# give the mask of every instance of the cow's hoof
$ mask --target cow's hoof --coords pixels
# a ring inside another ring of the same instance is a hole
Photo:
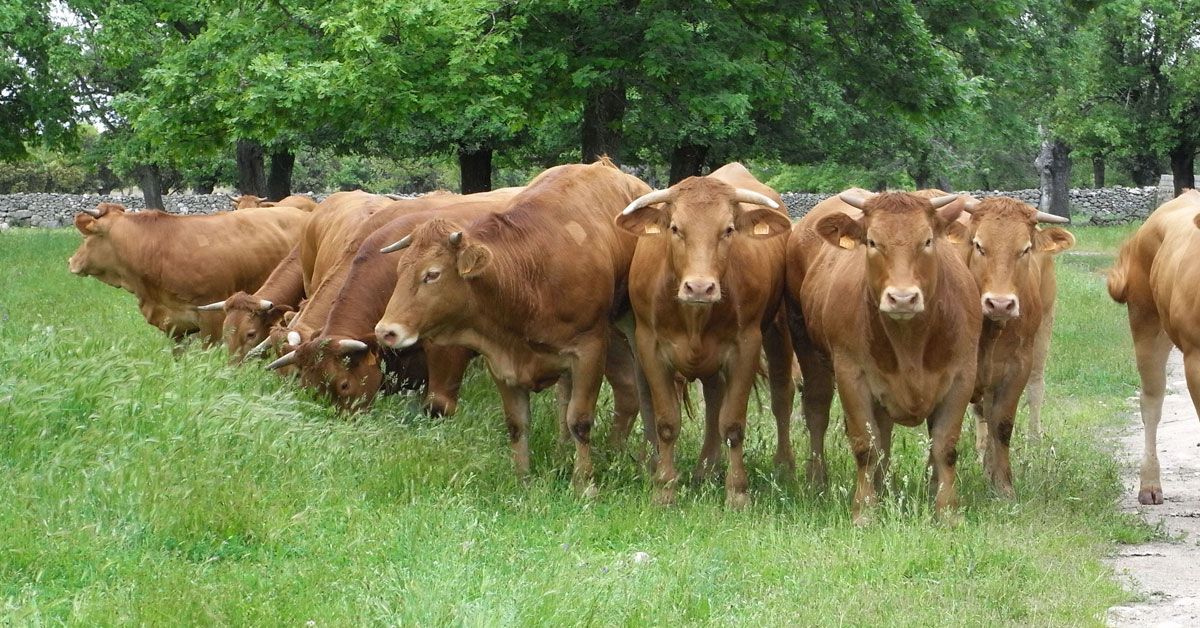
[[[676,497],[676,493],[673,487],[664,487],[655,491],[652,498],[655,505],[665,507],[674,505]]]
[[[825,464],[810,460],[807,464],[806,471],[806,480],[810,486],[819,491],[823,491],[827,488],[828,480]]]
[[[727,494],[726,503],[726,508],[732,510],[744,510],[750,503],[750,499],[748,493],[742,492],[733,492]]]
[[[963,518],[957,508],[947,508],[937,512],[936,516],[939,523],[947,527],[954,528],[962,524]]]
[[[599,496],[599,490],[595,483],[591,482],[587,482],[586,484],[576,484],[576,492],[581,499],[588,500],[593,500]]]
[[[857,527],[868,527],[874,524],[875,520],[875,513],[873,508],[863,508],[852,514],[852,524]]]
[[[1142,487],[1138,495],[1138,500],[1141,505],[1159,505],[1163,504],[1163,493],[1160,486]]]

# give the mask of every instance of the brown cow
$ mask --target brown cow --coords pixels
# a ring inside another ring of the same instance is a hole
[[[408,248],[399,256],[396,289],[376,330],[382,345],[400,348],[414,345],[421,339],[469,347],[484,355],[502,398],[518,475],[529,473],[529,393],[548,386],[563,376],[569,376],[571,391],[566,421],[577,446],[573,482],[584,495],[595,494],[590,448],[591,429],[610,337],[610,321],[624,297],[623,290],[636,239],[615,227],[612,220],[632,201],[650,191],[642,181],[623,173],[606,160],[591,165],[562,165],[543,172],[502,212],[482,219],[465,228],[444,219],[425,223],[396,246]]]
[[[384,384],[383,362],[392,376],[387,391],[418,386],[428,381],[426,403],[433,414],[452,414],[456,408],[458,387],[471,353],[455,346],[402,351],[380,350],[373,332],[396,282],[396,265],[379,249],[410,233],[416,226],[437,216],[468,221],[498,210],[521,189],[509,188],[469,196],[442,195],[397,201],[365,223],[353,254],[347,255],[288,328],[287,354],[269,365],[273,368],[296,365],[303,384],[323,393],[345,410],[369,406]],[[393,217],[387,224],[378,227],[378,220]],[[428,211],[410,211],[419,205]]]
[[[200,312],[197,307],[236,292],[256,290],[293,247],[310,214],[292,207],[262,208],[205,216],[177,216],[158,211],[127,213],[122,205],[104,203],[75,217],[75,224],[85,239],[68,263],[72,273],[95,277],[105,283],[125,289],[137,296],[141,313],[148,322],[177,339],[198,331],[208,344],[220,341],[223,315],[219,312]]]
[[[1031,373],[1037,361],[1044,366],[1045,350],[1041,343],[1048,341],[1056,290],[1053,278],[1053,255],[1074,245],[1073,235],[1060,228],[1038,229],[1037,222],[1068,222],[1065,218],[1045,214],[1018,200],[1002,197],[994,197],[978,201],[967,201],[964,208],[971,218],[963,241],[967,262],[981,295],[980,304],[984,320],[978,349],[976,385],[973,400],[977,418],[977,448],[984,452],[985,473],[996,490],[1004,497],[1014,496],[1009,448],[1017,408],[1022,392],[1031,381]]]
[[[278,206],[293,207],[311,212],[317,207],[318,203],[310,197],[305,195],[290,195],[278,201],[268,201],[267,197],[260,197],[248,194],[238,196],[228,195],[234,210],[261,207],[274,207]]]
[[[1140,473],[1139,503],[1148,505],[1164,503],[1156,446],[1157,428],[1161,417],[1166,381],[1166,362],[1173,344],[1182,351],[1187,385],[1194,406],[1200,410],[1200,325],[1195,324],[1200,316],[1200,292],[1194,288],[1200,277],[1200,231],[1200,191],[1188,190],[1155,210],[1147,220],[1122,246],[1117,262],[1108,277],[1109,294],[1116,302],[1127,304],[1129,320],[1142,387],[1140,405],[1145,441]]]
[[[314,284],[320,283],[340,258],[357,247],[353,241],[359,225],[377,212],[393,204],[387,197],[357,191],[332,194],[314,210],[298,244],[276,268],[255,294],[237,293],[222,301],[202,306],[201,310],[210,311],[222,310],[227,314],[224,323],[225,342],[233,361],[240,361],[254,347],[256,353],[266,348],[268,330],[282,319],[286,312],[294,310],[306,294],[312,294]]]
[[[616,225],[640,237],[629,273],[629,294],[636,320],[636,347],[653,399],[659,459],[656,475],[659,502],[672,503],[677,476],[674,464],[674,450],[681,423],[675,374],[702,381],[706,403],[706,431],[698,476],[711,469],[720,460],[719,438],[729,444],[730,470],[726,477],[727,505],[737,508],[748,504],[747,479],[742,453],[749,396],[765,346],[778,441],[776,464],[790,471],[795,465],[790,443],[790,419],[794,390],[791,378],[792,358],[786,323],[780,308],[784,286],[784,254],[791,221],[781,211],[782,197],[759,181],[739,163],[731,163],[704,177],[691,177],[664,191],[651,192],[630,204],[616,220]]]
[[[819,204],[792,229],[787,249],[787,280],[792,339],[804,376],[803,412],[811,434],[810,478],[819,484],[825,482],[824,442],[835,379],[844,411],[847,433],[858,469],[853,509],[856,524],[869,523],[877,500],[876,491],[887,471],[893,424],[915,426],[927,421],[932,439],[930,456],[936,485],[935,508],[939,514],[950,518],[958,503],[955,481],[956,445],[974,384],[981,319],[977,290],[965,263],[944,236],[948,232],[961,234],[960,204],[950,205],[955,196],[932,199],[893,191],[876,195],[852,189]]]

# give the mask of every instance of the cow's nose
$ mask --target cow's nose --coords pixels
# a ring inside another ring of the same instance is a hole
[[[989,295],[983,296],[983,306],[984,314],[993,318],[1013,318],[1017,316],[1019,312],[1019,303],[1014,295]]]
[[[880,309],[886,313],[896,315],[914,315],[923,311],[923,301],[921,289],[914,287],[908,288],[887,288],[884,292]]]
[[[720,296],[719,286],[715,281],[711,280],[695,278],[684,280],[682,287],[682,295],[684,300],[702,302],[714,302],[718,300]]]
[[[887,293],[887,300],[890,305],[902,307],[908,307],[917,304],[920,292],[912,290],[892,290]]]

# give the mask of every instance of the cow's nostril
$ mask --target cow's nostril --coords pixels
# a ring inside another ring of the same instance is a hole
[[[707,295],[712,295],[715,291],[715,285],[710,284],[705,291],[706,296]]]

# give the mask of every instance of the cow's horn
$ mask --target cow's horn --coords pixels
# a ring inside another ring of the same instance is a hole
[[[380,249],[380,253],[386,254],[401,250],[408,247],[412,241],[412,235],[410,234],[400,240],[392,244]]]
[[[838,195],[840,200],[858,209],[864,209],[865,204],[868,199],[874,196],[873,194],[869,196],[863,196],[857,193],[849,192],[843,192]]]
[[[463,235],[462,231],[457,231],[450,234],[449,239],[449,243],[451,246],[456,247],[460,245],[462,241]]]
[[[295,363],[296,359],[295,351],[292,351],[279,358],[267,365],[267,370],[275,370]]]
[[[779,204],[772,199],[760,193],[745,189],[735,189],[734,198],[737,202],[766,206],[772,209],[779,209]]]
[[[367,344],[361,341],[350,339],[343,339],[338,341],[337,349],[340,355],[344,355],[364,351],[369,348]]]
[[[1070,222],[1069,218],[1055,215],[1040,211],[1039,210],[1036,214],[1037,223],[1038,222],[1060,224],[1066,224]]]
[[[274,306],[272,302],[268,300],[264,299],[260,299],[259,304],[259,309],[262,311],[267,311],[271,310]]]
[[[392,194],[388,193],[390,194],[384,194],[384,196],[392,200],[403,200],[407,197],[402,196],[398,194]]]
[[[235,202],[235,203],[239,201],[239,197],[238,197],[231,195],[227,195],[228,199],[233,202]]]
[[[198,306],[197,309],[201,311],[215,311],[224,309],[225,301],[221,301],[219,302],[211,303],[206,305]]]
[[[973,213],[979,206],[980,202],[978,199],[972,198],[968,198],[964,203],[964,211],[969,214]]]
[[[100,218],[102,214],[98,209],[84,208],[80,211],[94,218]]]
[[[933,209],[938,209],[960,198],[960,195],[956,194],[951,194],[942,196],[929,199]]]
[[[670,200],[673,195],[673,190],[667,189],[653,191],[637,198],[624,208],[621,215],[628,215],[642,208],[652,204],[663,202]]]
[[[271,338],[267,338],[246,353],[247,358],[257,357],[263,353],[267,348],[271,341]]]
[[[298,331],[292,330],[287,333],[286,338],[289,345],[296,346],[302,344],[302,337]]]
[[[261,196],[255,196],[256,200],[260,202],[267,201],[269,197]]]

